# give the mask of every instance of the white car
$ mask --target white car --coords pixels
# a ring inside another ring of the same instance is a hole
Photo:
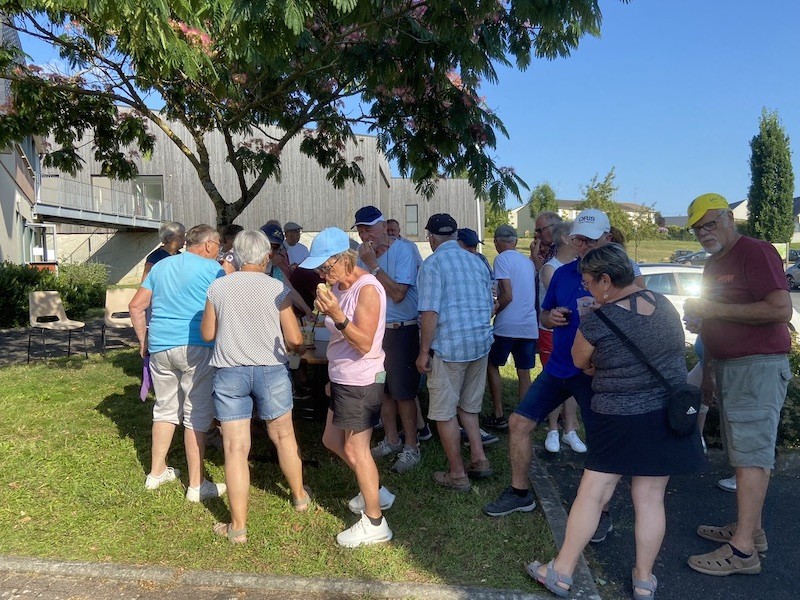
[[[674,263],[661,263],[657,264],[639,264],[647,288],[663,294],[674,305],[682,320],[684,315],[683,304],[687,298],[700,296],[703,267],[686,266]],[[792,331],[800,331],[800,313],[793,307],[793,315],[788,327]],[[687,344],[693,344],[697,336],[685,329],[684,323],[685,337]]]

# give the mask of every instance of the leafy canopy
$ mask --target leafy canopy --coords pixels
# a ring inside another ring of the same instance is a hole
[[[545,211],[558,212],[558,204],[555,192],[549,183],[545,182],[536,186],[531,193],[529,197],[529,208],[531,218],[535,219],[539,213]]]
[[[759,124],[759,133],[750,141],[751,153],[750,163],[751,171],[751,183],[748,194],[748,228],[751,235],[767,241],[787,243],[791,241],[794,227],[793,206],[794,179],[789,142],[789,138],[780,122],[777,112],[771,112],[763,109]]]
[[[137,176],[132,151],[152,152],[154,139],[147,125],[159,127],[190,161],[216,209],[218,224],[230,223],[257,196],[267,178],[280,177],[280,156],[289,139],[302,134],[301,151],[324,167],[333,186],[342,187],[346,181],[364,182],[358,160],[345,157],[345,146],[357,126],[377,135],[379,146],[425,196],[433,194],[438,179],[465,171],[474,191],[496,205],[525,185],[511,168],[496,165],[492,155],[497,134],[508,135],[502,123],[478,94],[481,81],[496,82],[495,64],[527,68],[533,59],[567,56],[585,34],[598,35],[601,16],[597,0],[153,0],[0,0],[0,9],[12,27],[57,47],[68,72],[25,63],[17,49],[0,48],[0,67],[12,82],[13,101],[0,120],[0,145],[30,134],[51,135],[58,146],[46,156],[45,164],[74,174],[82,165],[77,150],[87,136],[105,175],[123,179]],[[228,165],[236,171],[239,198],[223,198],[211,174],[206,136],[214,130],[224,136]]]

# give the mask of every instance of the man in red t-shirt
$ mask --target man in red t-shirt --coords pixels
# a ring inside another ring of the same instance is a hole
[[[780,256],[771,244],[738,234],[727,200],[717,194],[703,194],[690,203],[688,224],[705,250],[712,254],[704,269],[702,298],[686,300],[684,307],[686,318],[701,320],[699,329],[706,353],[703,387],[704,399],[709,404],[715,387],[720,404],[720,428],[723,444],[737,479],[737,522],[720,527],[702,526],[696,531],[700,537],[723,543],[715,552],[690,557],[687,564],[696,571],[712,575],[757,574],[761,568],[759,553],[767,550],[766,536],[762,528],[762,510],[774,462],[774,450],[780,413],[791,374],[788,358],[791,340],[787,324],[792,315],[792,306]]]

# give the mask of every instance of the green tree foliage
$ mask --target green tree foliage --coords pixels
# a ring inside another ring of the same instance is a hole
[[[791,239],[793,231],[793,204],[794,180],[789,139],[779,119],[777,112],[771,112],[763,109],[759,125],[759,133],[750,141],[751,153],[750,163],[751,173],[751,183],[748,194],[748,223],[751,234],[766,241],[788,243]]]
[[[490,202],[484,202],[484,239],[492,239],[494,232],[499,226],[508,224],[508,214],[505,208],[496,205]]]
[[[269,178],[280,177],[281,154],[289,140],[301,136],[300,150],[324,167],[332,184],[341,187],[348,181],[364,182],[358,158],[346,155],[346,144],[356,126],[375,134],[381,149],[425,196],[433,195],[437,179],[465,171],[476,193],[499,206],[509,192],[519,198],[524,183],[511,168],[496,165],[491,155],[498,134],[507,135],[501,121],[477,93],[482,81],[497,82],[496,64],[526,69],[534,58],[568,56],[585,34],[598,35],[601,18],[598,0],[519,0],[514,2],[429,0],[185,0],[176,3],[157,0],[0,0],[0,10],[15,29],[56,47],[69,72],[60,74],[44,66],[26,65],[17,50],[0,48],[0,69],[12,83],[13,101],[0,119],[0,146],[29,134],[52,136],[57,146],[45,157],[45,164],[73,173],[82,167],[76,148],[90,142],[102,174],[117,178],[132,178],[138,173],[130,152],[152,152],[153,138],[147,127],[159,127],[191,163],[216,209],[218,225],[228,224],[251,203]],[[233,168],[240,197],[223,199],[210,166]],[[227,156],[210,156],[205,138],[214,130],[225,137]]]
[[[531,193],[529,199],[529,208],[531,217],[535,219],[538,214],[544,211],[558,212],[558,205],[555,192],[549,183],[545,182],[536,186]]]
[[[613,199],[618,189],[614,183],[615,176],[613,167],[601,182],[596,173],[589,184],[582,189],[585,198],[576,207],[577,211],[591,208],[595,208],[603,211],[608,215],[611,225],[620,230],[626,239],[630,239],[633,232],[633,225],[625,209]]]

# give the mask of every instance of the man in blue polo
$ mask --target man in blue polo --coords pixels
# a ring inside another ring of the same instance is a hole
[[[385,392],[381,412],[385,435],[384,439],[372,449],[373,458],[377,459],[396,454],[399,456],[391,468],[392,472],[403,473],[415,467],[421,461],[417,435],[417,410],[416,397],[421,377],[416,368],[415,361],[419,351],[419,334],[416,281],[418,264],[411,243],[389,237],[383,213],[374,206],[365,206],[355,213],[355,226],[363,243],[359,247],[359,265],[374,275],[384,288],[387,298],[386,320],[383,347],[386,354],[386,373]],[[401,441],[397,426],[398,413],[403,427],[405,440]]]
[[[580,320],[579,308],[593,306],[593,297],[584,289],[578,267],[579,261],[574,261],[556,270],[541,305],[540,319],[544,326],[553,329],[553,352],[544,369],[532,384],[509,421],[509,455],[512,473],[511,487],[505,490],[498,499],[484,507],[485,515],[502,516],[517,511],[528,512],[536,507],[529,485],[528,474],[532,458],[531,434],[539,422],[546,421],[548,414],[571,396],[575,397],[580,407],[584,425],[588,429],[591,425],[591,377],[576,367],[572,361],[571,350]],[[591,249],[611,242],[610,223],[606,214],[596,209],[586,209],[577,216],[570,234],[571,241],[578,249],[578,256],[582,257]],[[609,512],[604,510],[597,531],[592,538],[593,542],[601,542],[612,528]]]

